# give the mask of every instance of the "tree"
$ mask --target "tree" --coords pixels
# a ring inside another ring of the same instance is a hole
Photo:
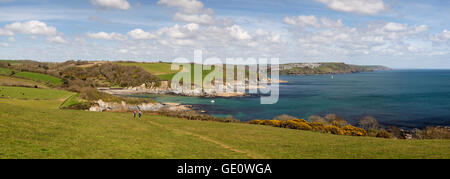
[[[362,128],[367,130],[372,129],[377,129],[379,126],[378,122],[374,117],[370,116],[365,116],[367,117],[364,117],[360,120],[359,125]]]
[[[318,122],[324,124],[328,124],[328,123],[325,119],[320,116],[316,115],[313,115],[309,117],[308,120],[310,122]]]
[[[274,120],[285,121],[297,119],[295,117],[284,114],[282,115],[276,116],[276,117],[272,119]]]

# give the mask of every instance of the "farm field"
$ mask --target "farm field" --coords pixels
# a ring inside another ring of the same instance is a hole
[[[0,75],[15,77],[27,79],[32,80],[39,82],[45,83],[49,83],[56,86],[59,85],[60,85],[64,82],[62,80],[56,77],[45,74],[30,72],[20,72],[6,68],[0,68]]]
[[[0,75],[0,86],[13,86],[30,87],[47,88],[48,88],[47,86],[39,82],[31,80],[19,78],[12,77],[8,76],[4,76]]]

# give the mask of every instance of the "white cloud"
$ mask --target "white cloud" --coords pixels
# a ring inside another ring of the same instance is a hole
[[[62,43],[67,43],[67,41],[62,37],[62,33],[57,31],[56,27],[49,26],[45,23],[40,21],[34,20],[30,21],[22,22],[15,22],[10,24],[6,24],[4,28],[0,28],[0,35],[7,36],[14,36],[17,34],[15,33],[22,34],[31,35],[32,40],[33,39],[37,39],[37,35],[47,36],[47,41],[51,42]],[[13,42],[17,40],[13,37],[9,37],[8,41]]]
[[[134,39],[139,40],[148,40],[154,38],[154,36],[148,32],[143,31],[145,30],[139,29],[135,29],[131,31],[126,34]]]
[[[222,57],[243,56],[253,54],[252,56],[259,56],[264,55],[268,56],[273,53],[278,53],[285,47],[280,35],[259,29],[252,33],[238,25],[202,25],[193,23],[182,25],[176,25],[169,27],[163,27],[154,31],[145,31],[141,29],[135,29],[127,33],[130,39],[122,42],[127,45],[120,48],[115,52],[121,51],[120,55],[125,53],[130,56],[122,56],[125,58],[131,58],[131,56],[139,56],[158,55],[169,58],[184,57],[188,57],[189,53],[194,49],[203,49],[208,52],[208,55],[214,56],[214,55]]]
[[[317,27],[319,25],[318,21],[316,17],[311,15],[312,16],[307,16],[289,17],[285,17],[284,20],[285,23],[291,25],[295,25],[303,27],[308,26],[312,26]]]
[[[214,20],[213,16],[212,18],[213,10],[209,9],[205,9],[203,3],[199,1],[195,0],[159,0],[158,3],[160,5],[165,5],[169,7],[175,7],[179,11],[174,14],[173,19],[176,21],[193,23],[202,24],[211,24],[215,21]]]
[[[367,15],[373,15],[383,11],[386,10],[386,6],[383,1],[384,0],[315,0],[322,3],[334,10],[344,12],[348,12]]]
[[[395,32],[398,31],[403,31],[407,29],[408,25],[406,24],[402,24],[390,22],[391,23],[387,23],[383,28],[384,30],[389,31]]]
[[[0,47],[9,47],[9,44],[7,43],[0,43]]]
[[[95,39],[110,40],[118,40],[120,41],[127,40],[127,37],[121,34],[113,32],[111,33],[101,32],[97,32],[99,33],[88,33],[85,35],[89,38]]]
[[[131,8],[131,7],[128,1],[126,0],[90,0],[91,4],[104,8],[115,8],[123,10],[127,10]]]
[[[440,33],[438,33],[431,36],[430,39],[435,42],[445,42],[450,41],[450,31],[446,29],[445,29]]]
[[[233,25],[233,26],[227,28],[228,32],[229,30],[230,35],[236,39],[241,40],[248,40],[252,38],[246,30],[245,30],[241,27],[237,25]]]
[[[128,51],[127,49],[119,49],[118,52],[119,53],[125,54],[129,52]]]
[[[64,44],[69,43],[61,36],[49,36],[51,37],[47,37],[47,41],[52,42]]]
[[[201,24],[212,24],[213,22],[213,17],[207,14],[200,14],[202,15],[196,14],[190,14],[176,13],[173,17],[174,20],[184,22],[189,22]]]
[[[166,5],[169,7],[175,7],[179,9],[182,12],[186,14],[196,14],[200,13],[203,9],[204,6],[202,2],[195,0],[159,0],[158,3],[158,4],[162,5]]]
[[[425,25],[420,25],[410,26],[406,24],[390,22],[382,22],[370,23],[365,26],[351,27],[344,25],[341,20],[334,21],[327,18],[321,18],[321,20],[314,16],[298,16],[305,18],[291,17],[284,18],[285,23],[294,27],[309,27],[307,28],[291,28],[292,35],[298,39],[296,45],[294,45],[297,50],[300,57],[314,59],[348,59],[349,56],[362,55],[388,55],[393,56],[414,53],[425,53],[428,49],[426,43],[419,35],[429,28]],[[405,43],[409,41],[416,41],[413,45]]]
[[[165,27],[158,30],[154,33],[159,37],[166,36],[170,38],[175,38],[175,39],[192,37],[195,34],[193,33],[199,29],[199,28],[198,24],[190,23],[192,24],[187,24],[183,26],[180,26],[177,24],[172,27]]]
[[[340,27],[344,26],[341,19],[339,19],[336,21],[334,21],[330,19],[324,17],[322,18],[321,19],[321,26],[327,28],[333,28]]]
[[[15,34],[13,32],[5,29],[0,28],[0,36],[12,36]]]
[[[4,29],[5,30],[11,32],[17,32],[25,34],[36,35],[43,35],[50,36],[59,34],[55,27],[47,26],[48,25],[43,22],[34,20],[33,21],[21,22],[16,22],[11,24],[7,24]]]
[[[339,20],[334,21],[328,18],[324,17],[320,18],[320,20],[316,17],[312,15],[308,16],[304,16],[290,17],[285,17],[283,21],[284,21],[285,24],[298,26],[303,28],[304,27],[323,28],[331,28],[342,27],[343,25],[342,20],[339,19]]]

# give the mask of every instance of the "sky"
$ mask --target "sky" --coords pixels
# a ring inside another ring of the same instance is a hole
[[[216,57],[224,60],[228,58],[279,58],[281,63],[306,62],[342,62],[360,65],[383,65],[395,68],[450,68],[450,1],[444,0],[258,0],[64,0],[0,0],[0,59],[24,59],[44,61],[94,60],[170,61],[176,58],[192,59],[194,50],[202,50],[204,58]]]

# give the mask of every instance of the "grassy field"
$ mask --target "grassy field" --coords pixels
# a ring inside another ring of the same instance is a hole
[[[36,81],[19,78],[12,77],[8,76],[4,76],[0,75],[0,86],[14,86],[29,87],[33,87],[37,86],[39,88],[48,88],[47,86],[41,83]]]
[[[0,68],[0,75],[10,75],[13,70],[12,70],[5,68]]]
[[[129,66],[137,66],[142,68],[152,74],[163,80],[167,80],[168,81],[172,79],[172,77],[179,71],[175,71],[171,70],[171,64],[169,63],[131,63],[121,62],[120,65]]]
[[[176,73],[180,72],[171,70],[171,65],[172,64],[163,62],[157,63],[125,63],[121,62],[120,65],[132,66],[136,66],[141,67],[150,73],[154,75],[155,75],[162,80],[165,80],[170,81]],[[203,68],[203,66],[199,64],[191,64],[191,78],[192,76],[191,82],[194,82],[194,69],[197,68]],[[202,73],[202,77],[203,79],[215,69],[212,66],[212,70],[203,70]],[[225,70],[226,72],[226,68],[224,65],[224,74],[223,78],[225,81],[226,77]]]
[[[63,108],[67,107],[80,103],[81,97],[80,99],[80,94],[73,94],[73,95],[69,97],[62,103],[61,104],[59,107],[59,108]]]
[[[165,80],[170,81],[173,77],[173,76],[180,71],[175,71],[171,70],[171,63],[166,63],[162,62],[158,63],[125,63],[121,62],[123,63],[119,63],[120,65],[131,66],[137,66],[142,68],[152,74],[155,75],[162,80]],[[203,70],[203,75],[202,73],[203,78],[213,70]],[[192,80],[193,82],[193,74],[194,74],[193,70],[195,66],[192,63],[191,68]],[[194,64],[197,65],[199,64]]]
[[[169,63],[128,63],[122,62],[124,63],[119,63],[120,65],[129,66],[137,66],[142,68],[149,72],[150,72],[154,75],[158,75],[167,74],[177,73],[179,71],[172,71],[171,68],[171,64]]]
[[[27,79],[45,83],[49,83],[53,85],[61,85],[63,81],[60,79],[53,76],[48,75],[44,74],[29,72],[21,72],[15,71],[15,73],[15,74],[11,76],[16,77]],[[0,68],[0,75],[9,76],[10,76],[12,71],[14,71],[14,70],[9,69],[5,68]]]
[[[1,87],[0,94],[9,94],[10,99],[0,98],[0,158],[446,158],[450,158],[450,140],[400,140],[365,137],[339,136],[306,131],[294,130],[238,123],[231,124],[227,123],[196,121],[191,121],[155,115],[145,114],[142,120],[132,119],[131,114],[125,113],[104,113],[70,110],[60,110],[58,106],[74,93],[54,90]],[[25,97],[20,92],[26,93]]]
[[[37,73],[27,72],[19,72],[14,75],[15,76],[38,81],[43,82],[50,83],[54,85],[61,85],[63,81],[60,79],[49,75]]]
[[[23,60],[0,60],[0,62],[5,62],[10,64],[13,65],[19,64],[23,62]]]
[[[68,97],[72,95],[73,93],[61,90],[45,89],[28,88],[20,87],[14,87],[0,86],[0,97],[5,98],[26,99],[50,100],[54,100],[63,99]]]

